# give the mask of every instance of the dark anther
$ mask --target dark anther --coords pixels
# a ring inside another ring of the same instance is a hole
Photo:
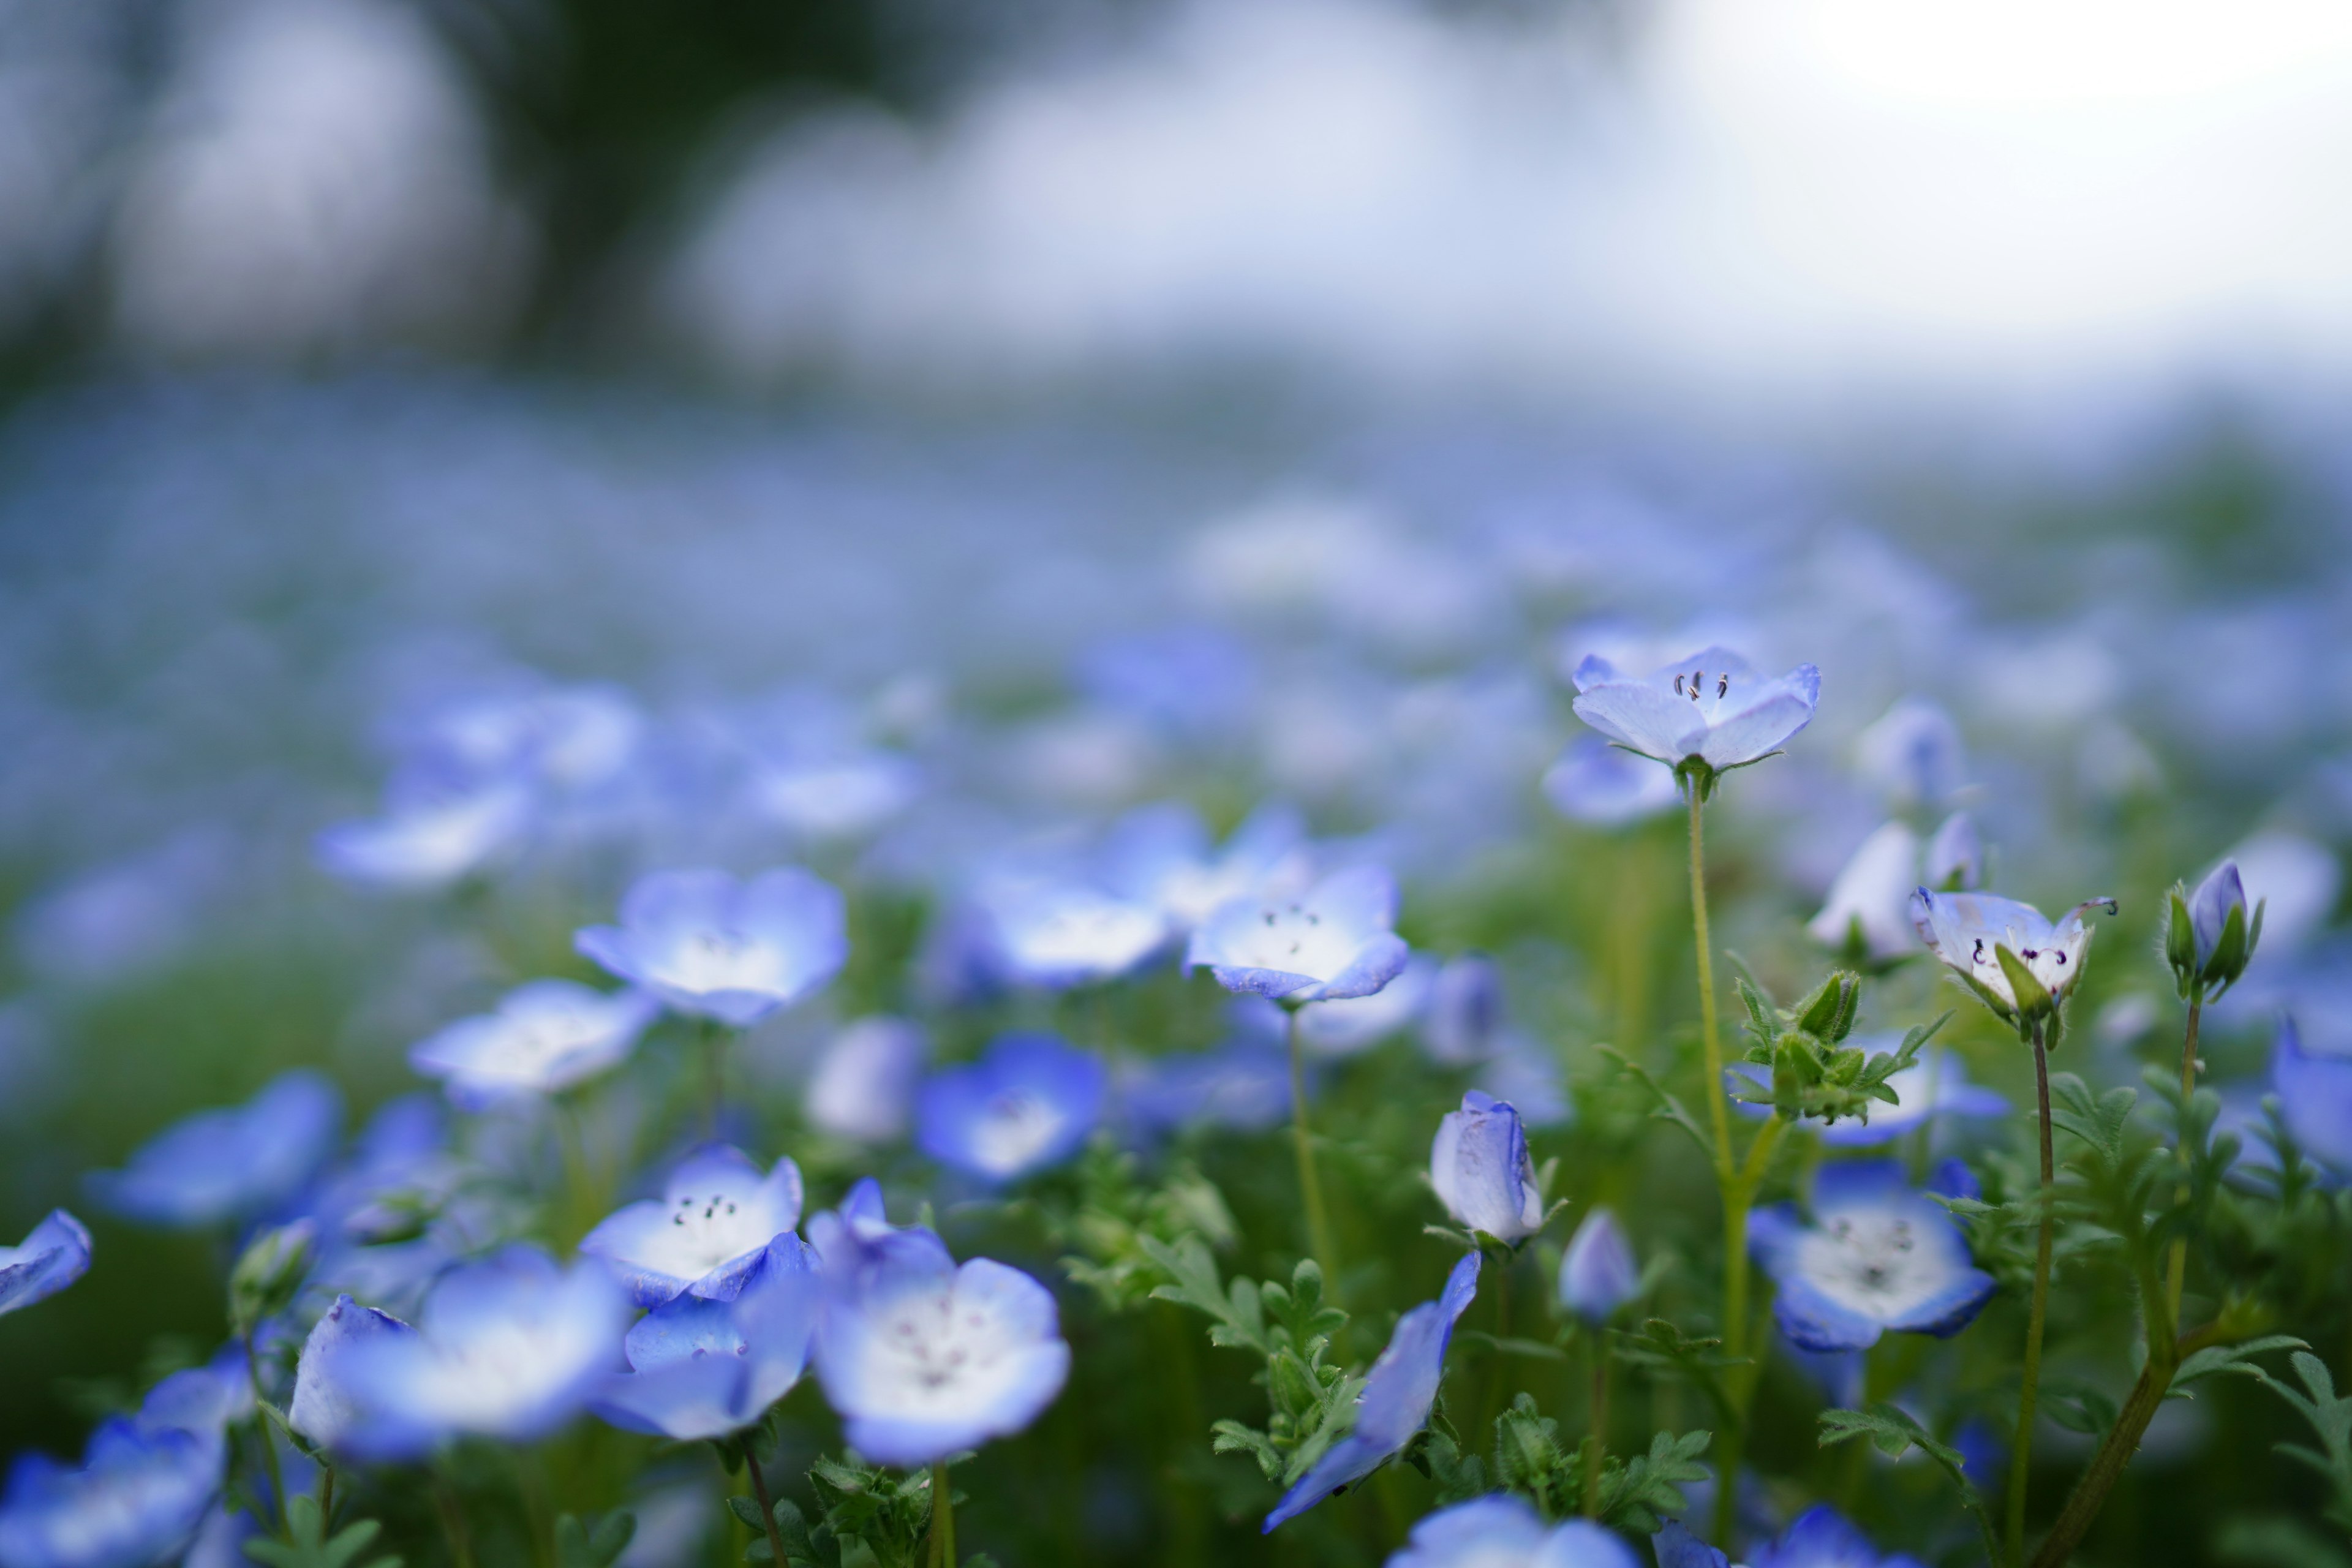
[[[1679,696],[1684,694],[1684,677],[1678,673],[1675,678],[1674,688],[1675,693]]]
[[[1728,677],[1725,675],[1719,679],[1717,688],[1717,695],[1719,700],[1727,693]]]
[[[2022,951],[2021,956],[2028,961],[2033,961],[2040,956],[2038,950],[2029,948]]]

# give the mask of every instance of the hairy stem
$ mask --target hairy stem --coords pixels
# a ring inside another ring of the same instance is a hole
[[[249,1383],[255,1403],[255,1426],[259,1438],[271,1492],[271,1506],[276,1521],[272,1532],[289,1540],[292,1539],[287,1522],[287,1497],[270,1416],[262,1407],[267,1402],[260,1381],[254,1333],[248,1330],[243,1337]]]
[[[1591,1384],[1590,1427],[1582,1447],[1582,1490],[1581,1511],[1586,1518],[1597,1518],[1600,1514],[1602,1468],[1605,1460],[1607,1416],[1609,1399],[1609,1356],[1598,1327],[1586,1336]]]
[[[952,1496],[946,1462],[940,1461],[931,1465],[932,1508],[930,1530],[930,1562],[937,1568],[956,1568],[957,1559]]]
[[[773,1562],[780,1565],[787,1563],[788,1559],[776,1519],[774,1503],[759,1460],[753,1450],[750,1436],[740,1438],[740,1450],[755,1500],[759,1507],[767,1541],[773,1554]]]
[[[1286,1033],[1293,1109],[1294,1143],[1301,1192],[1307,1215],[1311,1250],[1324,1274],[1326,1297],[1337,1304],[1339,1293],[1337,1258],[1314,1155],[1308,1115],[1298,1010],[1294,1006],[1287,1011]]]
[[[2062,1568],[2102,1509],[2108,1493],[2121,1476],[2158,1408],[2182,1359],[2217,1337],[2211,1326],[2173,1342],[2168,1335],[2152,1343],[2149,1359],[2104,1442],[2032,1561],[2032,1568]]]
[[[1763,1123],[1738,1168],[1728,1175],[1724,1189],[1726,1292],[1724,1345],[1727,1357],[1744,1357],[1749,1336],[1748,1229],[1750,1207],[1786,1123],[1777,1115]],[[1718,1477],[1737,1477],[1744,1448],[1744,1423],[1757,1381],[1756,1367],[1736,1364],[1725,1370],[1732,1416],[1716,1447]],[[1727,1484],[1717,1488],[1713,1524],[1714,1541],[1727,1549],[1736,1509],[1735,1489]]]
[[[2200,988],[2191,994],[2185,1030],[2180,1071],[2180,1082],[2184,1107],[2194,1093],[2196,1078],[2198,1044],[2203,996]],[[2168,1268],[2167,1292],[2170,1319],[2177,1324],[2179,1319],[2186,1268],[2186,1237],[2173,1240]],[[2184,1167],[2189,1160],[2186,1145],[2179,1151]],[[2185,1202],[2189,1193],[2184,1181],[2179,1192]]]
[[[2035,1025],[2032,1041],[2037,1078],[2042,1214],[2039,1228],[2023,1366],[2020,1408],[2005,1502],[2005,1559],[2014,1568],[2022,1563],[2026,1493],[2031,1467],[2032,1435],[2054,1234],[2054,1210],[2051,1205],[2054,1185],[2054,1158],[2044,1024]]]
[[[1723,1085],[1723,1068],[1713,973],[1705,878],[1701,795],[1696,780],[1687,783],[1689,834],[1689,872],[1706,1076],[1704,1097],[1708,1106],[1718,1184],[1727,1189],[1732,1175],[1733,1163],[1729,1118]]]

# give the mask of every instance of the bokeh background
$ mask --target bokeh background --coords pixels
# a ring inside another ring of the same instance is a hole
[[[2352,336],[2352,12],[2303,0],[0,0],[0,1234],[14,1236],[166,1122],[301,1062],[330,1066],[360,1109],[413,1087],[404,1047],[527,974],[578,970],[567,937],[645,866],[805,858],[938,901],[1004,844],[1179,793],[1232,813],[1269,793],[1379,847],[1405,879],[1408,931],[1507,948],[1522,975],[1579,975],[1608,961],[1594,923],[1514,930],[1462,893],[1594,866],[1538,783],[1572,735],[1565,673],[1585,651],[1668,657],[1712,637],[1823,670],[1821,716],[1789,760],[1745,777],[1727,805],[1756,951],[1785,951],[1895,785],[1859,737],[1906,696],[1941,703],[1963,739],[1953,778],[2021,897],[2136,892],[2096,1035],[2121,1052],[2159,1019],[2147,894],[2237,845],[2272,907],[2263,973],[2216,1051],[2257,1094],[2263,1008],[2339,990],[2336,847],[2352,830],[2352,470],[2343,441]],[[495,921],[331,879],[312,853],[457,707],[589,689],[599,724],[554,771]],[[100,1264],[64,1308],[0,1321],[0,1448],[68,1448],[139,1361],[221,1332],[213,1251],[96,1219]],[[865,816],[815,821],[780,775],[881,758]],[[760,1070],[791,1084],[822,1021],[798,1020],[759,1045]],[[1566,1037],[1643,1023],[1552,1017],[1530,982],[1522,1008]]]

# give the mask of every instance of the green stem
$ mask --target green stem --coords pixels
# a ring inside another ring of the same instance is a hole
[[[930,1561],[938,1568],[956,1568],[957,1561],[952,1493],[950,1488],[948,1468],[944,1462],[935,1462],[931,1467],[932,1510],[930,1537]]]
[[[715,1020],[704,1019],[700,1026],[704,1062],[703,1131],[707,1139],[715,1139],[718,1134],[719,1117],[723,1102],[727,1036],[726,1028]]]
[[[1338,1305],[1339,1289],[1337,1258],[1314,1155],[1308,1117],[1298,1008],[1287,1008],[1286,1037],[1294,1114],[1293,1130],[1299,1184],[1307,1214],[1311,1250],[1324,1275],[1326,1298]]]
[[[1516,1254],[1507,1252],[1496,1269],[1496,1309],[1494,1336],[1496,1342],[1491,1357],[1492,1365],[1487,1384],[1480,1433],[1491,1431],[1505,1407],[1505,1387],[1507,1376],[1507,1355],[1501,1344],[1510,1334],[1512,1267],[1517,1261]]]
[[[462,1504],[446,1473],[436,1466],[434,1470],[436,1506],[455,1568],[476,1568],[470,1536],[465,1521]]]
[[[753,1451],[750,1436],[740,1438],[740,1449],[755,1500],[759,1508],[773,1562],[781,1566],[789,1562],[775,1516],[775,1507],[758,1458]]]
[[[1732,1174],[1733,1159],[1728,1112],[1725,1093],[1705,879],[1701,790],[1696,779],[1687,780],[1689,872],[1706,1076],[1704,1097],[1709,1109],[1718,1185],[1727,1192]]]
[[[262,1449],[265,1468],[269,1480],[275,1521],[273,1533],[290,1541],[291,1537],[287,1522],[287,1500],[281,1468],[269,1415],[262,1407],[267,1403],[260,1380],[254,1334],[249,1330],[243,1337],[250,1387],[255,1402],[255,1425]]]
[[[2191,994],[2185,1030],[2180,1071],[2181,1090],[2184,1107],[2194,1094],[2198,1062],[2197,1056],[2202,1001],[2201,988]],[[2178,1324],[2185,1282],[2186,1257],[2186,1237],[2178,1237],[2172,1242],[2168,1268],[2167,1295],[2171,1321]],[[2189,1152],[2185,1143],[2179,1152],[2184,1167],[2189,1163]],[[2189,1194],[2185,1181],[2179,1191],[2183,1203]]]
[[[1602,1467],[1605,1461],[1607,1416],[1609,1399],[1609,1358],[1601,1336],[1603,1331],[1596,1326],[1586,1337],[1588,1359],[1591,1362],[1591,1389],[1589,1430],[1582,1447],[1583,1516],[1596,1519],[1600,1511]]]
[[[2032,1568],[2062,1568],[2102,1508],[2106,1496],[2136,1452],[2146,1429],[2158,1410],[2181,1359],[2217,1337],[2210,1327],[2175,1342],[2167,1336],[2152,1347],[2150,1356],[2112,1428],[2032,1559]]]
[[[2045,1035],[2046,1026],[2036,1023],[2032,1038],[2037,1079],[2042,1215],[2039,1228],[2018,1421],[2005,1501],[2005,1560],[2013,1568],[2022,1563],[2027,1487],[2031,1469],[2032,1436],[2054,1236],[2054,1161]]]
[[[1726,1292],[1724,1341],[1727,1358],[1743,1358],[1749,1342],[1748,1227],[1750,1209],[1787,1123],[1776,1115],[1763,1123],[1738,1170],[1730,1175],[1724,1189]],[[1737,1478],[1744,1451],[1744,1423],[1757,1381],[1756,1367],[1736,1364],[1725,1370],[1732,1417],[1716,1447],[1718,1478]],[[1713,1526],[1715,1542],[1727,1548],[1737,1507],[1734,1485],[1725,1482],[1717,1491]]]
[[[322,1533],[331,1535],[332,1531],[332,1518],[336,1473],[332,1464],[322,1462],[320,1466],[320,1475],[318,1497]]]

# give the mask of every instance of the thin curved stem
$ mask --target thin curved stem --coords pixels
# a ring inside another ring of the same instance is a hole
[[[1298,1010],[1295,1007],[1288,1009],[1286,1033],[1293,1107],[1294,1143],[1301,1192],[1307,1220],[1310,1247],[1324,1275],[1326,1298],[1337,1302],[1339,1296],[1337,1257],[1316,1164],[1309,1125]]]
[[[775,1516],[774,1503],[750,1436],[740,1438],[740,1447],[755,1500],[760,1510],[765,1533],[776,1564],[786,1564],[789,1561]]]
[[[1729,1119],[1723,1086],[1723,1069],[1705,880],[1702,806],[1699,786],[1695,780],[1686,784],[1688,801],[1689,874],[1706,1075],[1705,1098],[1708,1106],[1718,1183],[1727,1189],[1733,1163]]]
[[[2054,1210],[2052,1206],[2054,1184],[2054,1158],[2044,1025],[2036,1024],[2032,1040],[2037,1078],[2042,1215],[2039,1229],[2023,1367],[2020,1408],[2005,1502],[2005,1559],[2014,1568],[2022,1563],[2026,1494],[2031,1468],[2032,1436],[2054,1235]]]
[[[2198,1063],[2197,1053],[2203,996],[2201,990],[2191,995],[2186,1025],[2180,1070],[2180,1083],[2184,1108],[2194,1093]],[[2172,1322],[2179,1323],[2185,1279],[2187,1237],[2179,1237],[2173,1241],[2168,1266],[2167,1296]],[[2180,1152],[2183,1166],[2188,1164],[2189,1152],[2185,1145]],[[2185,1181],[2179,1191],[2184,1202],[2189,1194]]]

